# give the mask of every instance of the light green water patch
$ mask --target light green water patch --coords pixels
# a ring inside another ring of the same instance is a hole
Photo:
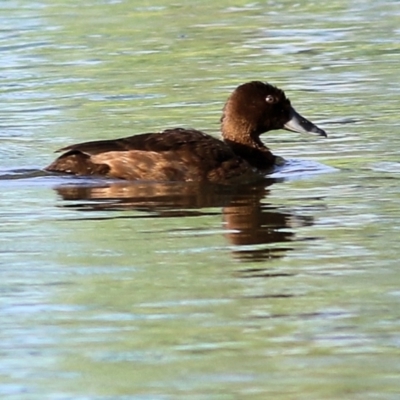
[[[398,239],[399,156],[398,90],[399,10],[397,1],[345,2],[272,1],[259,3],[197,2],[91,1],[83,3],[58,0],[29,2],[23,0],[0,3],[2,74],[0,122],[1,212],[0,253],[1,275],[0,392],[3,398],[30,399],[266,399],[397,399],[399,390],[399,309]],[[81,141],[119,137],[177,126],[191,126],[218,135],[221,110],[230,92],[239,84],[254,79],[267,80],[283,88],[297,110],[329,132],[327,140],[278,131],[263,136],[267,144],[281,157],[337,168],[336,172],[299,177],[267,187],[220,193],[167,188],[133,189],[129,185],[87,182],[40,175],[22,176],[21,170],[48,165],[56,148]]]

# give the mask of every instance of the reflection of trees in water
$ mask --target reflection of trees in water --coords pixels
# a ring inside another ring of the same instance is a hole
[[[267,182],[262,185],[240,186],[227,186],[192,183],[153,183],[131,182],[104,182],[98,185],[70,185],[60,186],[55,189],[64,200],[73,202],[62,205],[84,211],[138,210],[147,212],[149,217],[154,218],[203,215],[213,215],[219,213],[209,208],[222,208],[222,215],[226,232],[225,236],[232,245],[232,253],[236,259],[246,261],[260,261],[281,257],[292,248],[281,244],[294,240],[294,227],[313,225],[313,218],[309,216],[300,216],[278,210],[278,209],[261,201],[267,197],[269,192],[266,186],[274,182]],[[121,217],[111,215],[98,218],[100,219]]]

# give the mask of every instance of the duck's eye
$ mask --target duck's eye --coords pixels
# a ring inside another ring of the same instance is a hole
[[[271,95],[267,95],[265,99],[267,103],[273,103],[275,102],[275,98]]]

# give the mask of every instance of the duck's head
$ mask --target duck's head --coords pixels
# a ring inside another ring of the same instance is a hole
[[[308,120],[300,115],[292,106],[290,100],[286,97],[284,92],[276,87],[269,84],[257,81],[253,81],[239,86],[234,91],[228,99],[223,112],[222,121],[222,130],[224,138],[233,140],[235,137],[242,136],[242,140],[246,136],[259,143],[259,136],[263,133],[271,130],[284,129],[300,133],[311,133],[326,137],[327,133]]]

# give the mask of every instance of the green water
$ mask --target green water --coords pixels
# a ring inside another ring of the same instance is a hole
[[[399,242],[400,144],[398,67],[400,50],[400,9],[397,1],[352,1],[182,2],[111,1],[11,0],[0,3],[0,142],[0,397],[6,399],[139,399],[398,399],[400,391],[400,304]],[[57,148],[80,141],[119,137],[177,126],[194,127],[218,135],[220,112],[229,92],[241,82],[266,79],[284,89],[296,109],[328,132],[328,140],[276,130],[264,138],[274,152],[288,159],[303,160],[285,179],[269,186],[235,189],[172,185],[137,185],[44,176],[36,171],[52,161]],[[323,165],[337,169],[324,174]]]

